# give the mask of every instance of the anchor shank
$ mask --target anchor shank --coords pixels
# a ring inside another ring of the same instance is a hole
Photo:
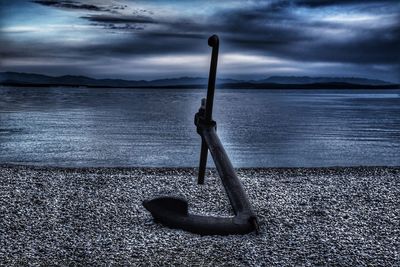
[[[217,65],[218,59],[219,45],[219,41],[218,36],[214,35],[209,38],[208,43],[212,48],[211,62],[210,67],[208,84],[207,97],[205,115],[206,122],[211,122],[212,118],[213,105],[215,86],[216,79]]]

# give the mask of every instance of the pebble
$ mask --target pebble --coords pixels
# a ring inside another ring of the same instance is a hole
[[[142,206],[142,200],[162,195],[182,196],[188,200],[190,213],[227,216],[232,215],[231,208],[215,169],[209,169],[204,185],[196,185],[196,168],[67,168],[9,165],[0,165],[0,265],[11,266],[100,265],[159,266],[363,266],[400,266],[399,212],[400,202],[400,167],[274,168],[238,169],[238,173],[260,222],[261,235],[203,236],[164,227],[154,222],[150,214]]]

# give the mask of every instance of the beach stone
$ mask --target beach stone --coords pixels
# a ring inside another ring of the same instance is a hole
[[[164,195],[171,195],[186,198],[189,203],[189,211],[196,214],[228,216],[233,215],[229,202],[215,169],[208,169],[204,185],[197,185],[196,168],[64,168],[32,166],[0,165],[0,265],[9,266],[104,265],[155,266],[371,266],[400,266],[400,211],[400,167],[292,168],[267,168],[237,169],[238,176],[242,182],[260,222],[261,230],[260,235],[203,236],[165,227],[154,222],[150,214],[141,204],[143,200]]]

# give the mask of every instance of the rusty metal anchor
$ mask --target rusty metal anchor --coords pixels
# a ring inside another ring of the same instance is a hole
[[[208,44],[212,49],[212,54],[208,85],[207,98],[202,100],[202,104],[199,110],[195,115],[195,123],[198,133],[202,139],[200,160],[198,178],[198,184],[203,184],[204,182],[208,151],[210,151],[217,170],[229,199],[235,215],[234,217],[221,217],[194,215],[188,212],[188,204],[186,200],[174,197],[162,197],[150,200],[146,200],[142,203],[146,209],[150,211],[155,220],[160,223],[172,228],[176,228],[203,235],[215,235],[246,234],[254,231],[259,232],[259,225],[256,216],[251,207],[250,203],[241,183],[237,176],[231,163],[216,132],[216,123],[212,118],[213,103],[214,97],[216,75],[219,45],[219,40],[217,35],[213,35],[208,40]]]

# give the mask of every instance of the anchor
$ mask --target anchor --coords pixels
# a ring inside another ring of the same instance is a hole
[[[213,105],[219,46],[219,40],[217,35],[212,35],[208,40],[208,44],[212,49],[212,53],[208,84],[207,99],[202,98],[200,110],[195,115],[195,124],[197,128],[197,132],[201,137],[202,141],[198,177],[198,184],[204,184],[204,180],[207,161],[207,157],[208,151],[210,151],[218,173],[220,177],[234,212],[235,216],[231,217],[220,217],[196,215],[188,213],[188,202],[184,199],[173,197],[161,197],[150,200],[143,201],[143,205],[152,215],[155,221],[171,228],[182,229],[194,233],[202,235],[217,235],[246,234],[255,231],[259,234],[259,226],[257,218],[251,207],[250,203],[241,183],[237,176],[226,152],[216,132],[217,128],[216,123],[212,118]]]

